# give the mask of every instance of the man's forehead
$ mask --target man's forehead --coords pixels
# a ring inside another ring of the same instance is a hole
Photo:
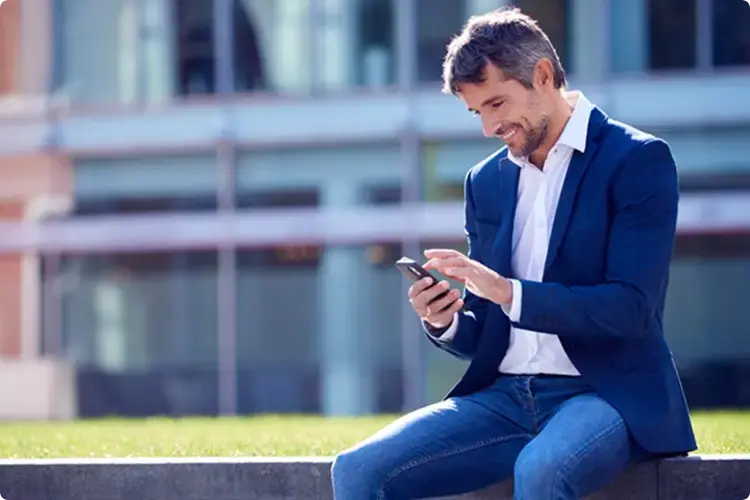
[[[487,104],[487,101],[500,97],[507,97],[512,91],[512,81],[506,80],[485,79],[484,81],[477,83],[462,83],[457,86],[457,96],[468,105],[479,106]]]
[[[486,68],[481,73],[479,81],[475,83],[463,82],[457,85],[457,88],[460,92],[482,90],[490,88],[497,89],[503,89],[512,84],[512,80],[506,77],[506,76],[502,70],[494,68],[490,69]]]

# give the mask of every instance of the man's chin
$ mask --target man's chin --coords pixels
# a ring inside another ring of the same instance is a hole
[[[523,149],[506,144],[508,148],[509,153],[513,156],[519,158],[526,156],[524,153]]]

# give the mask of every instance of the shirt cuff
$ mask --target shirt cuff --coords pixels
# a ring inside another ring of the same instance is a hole
[[[511,304],[501,304],[502,309],[512,322],[516,323],[520,321],[522,306],[522,287],[520,281],[514,279],[510,279],[513,291],[513,296]]]
[[[458,323],[458,313],[454,313],[453,319],[450,325],[445,329],[437,329],[431,326],[425,322],[424,325],[427,330],[433,337],[442,342],[450,342],[454,337],[457,331]]]

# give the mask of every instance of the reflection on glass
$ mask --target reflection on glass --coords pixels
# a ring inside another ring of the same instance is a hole
[[[655,70],[661,70],[695,68],[696,62],[696,0],[650,0],[648,13],[650,49],[650,59],[649,68]]]
[[[427,201],[443,202],[458,201],[463,201],[463,186],[466,173],[472,166],[480,162],[503,147],[503,143],[494,138],[481,140],[427,141],[422,143],[420,159],[423,177],[425,197]],[[481,124],[477,121],[477,136],[481,136]]]
[[[215,251],[183,251],[169,252],[145,251],[97,254],[63,255],[59,276],[50,282],[46,281],[46,267],[42,267],[42,284],[56,288],[61,297],[61,304],[45,304],[46,307],[60,307],[60,325],[44,323],[45,331],[60,331],[62,338],[62,354],[79,366],[78,389],[80,411],[83,416],[117,415],[192,414],[212,414],[216,412],[217,310],[217,256]],[[98,198],[83,198],[76,201],[74,217],[102,215],[162,213],[177,210],[205,212],[216,209],[215,197],[118,197],[102,195]],[[43,319],[53,321],[57,314],[43,314]],[[46,333],[41,339],[53,339]],[[43,345],[44,350],[55,347]]]
[[[715,66],[745,66],[750,65],[750,17],[750,6],[745,1],[739,0],[734,2],[715,0],[711,3],[713,7],[713,60]]]
[[[317,323],[317,271],[321,250],[316,246],[298,246],[287,245],[264,250],[238,250],[238,292],[237,324],[238,410],[242,413],[273,412],[314,412],[319,410],[319,377],[317,349],[319,338]]]
[[[216,193],[218,181],[216,154],[204,154],[184,154],[102,157],[80,158],[76,159],[73,172],[77,215],[88,213],[122,213],[171,211],[216,210]]]
[[[191,95],[210,94],[215,92],[215,51],[214,12],[213,1],[197,0],[179,0],[175,5],[174,14],[176,18],[177,31],[176,58],[178,73],[180,94]]]
[[[461,0],[416,0],[417,14],[417,80],[421,82],[437,82],[441,80],[442,70],[442,62],[445,55],[446,46],[453,35],[458,33],[466,19],[466,13],[465,2]]]
[[[173,37],[177,35],[169,0],[60,0],[56,3],[55,16],[57,40],[55,81],[56,93],[74,102],[132,104],[142,102],[162,102],[175,95],[176,85],[174,70]],[[190,4],[191,0],[185,0],[177,5]]]
[[[71,256],[64,257],[59,284],[62,288],[62,322],[63,354],[81,367],[78,391],[81,414],[87,416],[111,414],[129,415],[178,414],[211,414],[216,411],[215,388],[217,321],[217,268],[215,252],[145,252]]]
[[[712,234],[708,235],[684,235],[677,238],[675,258],[672,267],[665,314],[665,333],[672,349],[684,383],[688,402],[695,408],[748,406],[750,401],[750,337],[746,334],[750,328],[750,317],[747,313],[747,297],[750,292],[748,277],[750,273],[750,234]]]
[[[310,0],[236,0],[235,19],[235,72],[237,80],[236,91],[246,91],[256,89],[266,89],[274,92],[287,93],[305,93],[309,91],[311,70],[310,49]],[[245,27],[238,32],[238,26]]]
[[[324,412],[328,408],[355,408],[357,412],[393,412],[401,409],[400,308],[402,301],[400,275],[393,270],[392,261],[399,250],[387,245],[369,245],[364,247],[295,247],[283,246],[266,250],[241,250],[238,261],[238,332],[239,408],[242,413],[271,412]]]
[[[321,10],[315,25],[318,57],[320,61],[317,86],[324,90],[333,90],[359,86],[375,88],[393,84],[395,80],[394,11],[394,0],[322,0],[319,5]]]
[[[215,9],[214,0],[179,0],[175,6],[179,36],[177,40],[177,64],[179,76],[179,87],[181,95],[201,95],[216,93],[216,58]],[[265,69],[261,52],[257,22],[249,5],[245,0],[230,0],[232,8],[232,16],[233,50],[234,54],[233,69],[234,75],[233,90],[244,91],[267,88]]]
[[[400,246],[384,242],[351,246],[324,246],[312,242],[300,244],[284,244],[262,249],[241,249],[238,254],[238,325],[237,356],[239,375],[239,408],[242,413],[271,412],[308,412],[349,411],[360,413],[400,411],[403,400],[401,379],[400,314],[403,301],[401,276],[391,265],[398,257]],[[317,189],[282,189],[241,193],[238,201],[243,208],[297,208],[317,206],[320,201]],[[369,203],[388,203],[393,201],[394,188],[387,186],[364,190]]]
[[[56,28],[58,43],[56,66],[56,91],[74,102],[135,104],[167,101],[178,95],[208,95],[216,92],[216,39],[214,31],[214,2],[210,0],[113,0],[104,2],[96,0],[59,0],[56,11]],[[250,90],[267,87],[256,18],[249,0],[232,0],[234,19],[235,85],[236,90]],[[269,52],[268,56],[278,59],[279,55]],[[278,11],[280,6],[271,6],[271,11]],[[278,44],[273,40],[262,40],[267,43]],[[293,38],[284,38],[286,44]],[[278,19],[273,16],[266,21]]]

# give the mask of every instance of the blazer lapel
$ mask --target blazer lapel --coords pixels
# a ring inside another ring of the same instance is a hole
[[[551,234],[545,268],[547,270],[556,257],[558,251],[564,235],[567,229],[571,214],[576,201],[581,181],[592,160],[595,156],[599,146],[598,138],[601,127],[606,117],[596,106],[592,111],[589,123],[585,153],[575,151],[571,159],[561,193]]]
[[[521,168],[506,157],[501,159],[499,163],[499,190],[498,194],[500,215],[500,226],[494,244],[498,266],[497,271],[504,276],[511,276],[511,257],[513,228],[516,208],[518,184]]]

